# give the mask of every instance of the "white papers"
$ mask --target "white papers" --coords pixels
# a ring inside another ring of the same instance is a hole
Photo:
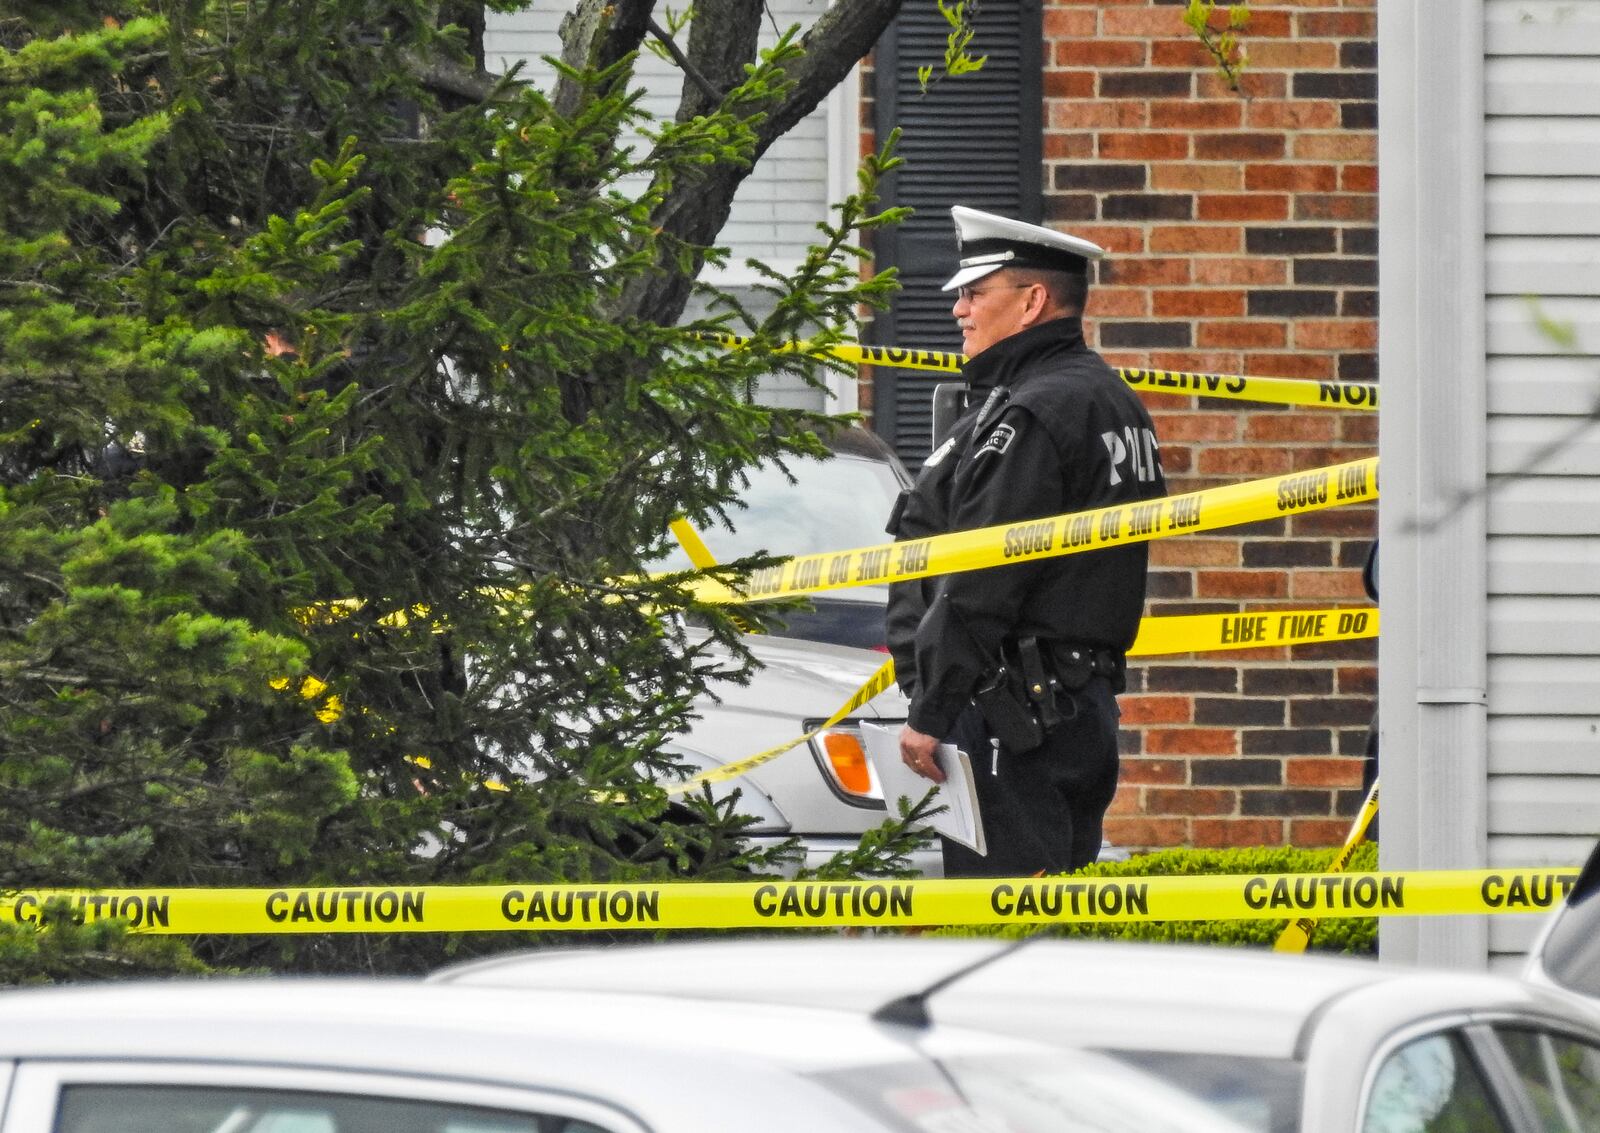
[[[986,845],[969,755],[950,744],[941,744],[936,751],[936,759],[947,778],[943,784],[937,784],[914,771],[902,761],[899,748],[899,727],[889,728],[863,721],[860,726],[866,753],[876,773],[891,813],[897,813],[896,800],[905,795],[914,805],[932,788],[936,789],[933,804],[946,809],[928,820],[929,825],[939,834],[967,846],[980,855],[986,855]]]

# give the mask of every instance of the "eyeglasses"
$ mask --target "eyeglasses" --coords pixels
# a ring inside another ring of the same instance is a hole
[[[970,303],[980,296],[995,291],[1011,289],[1027,289],[1035,284],[1018,284],[1012,285],[998,284],[984,288],[977,288],[973,286],[961,286],[956,289],[959,301],[964,301]]]

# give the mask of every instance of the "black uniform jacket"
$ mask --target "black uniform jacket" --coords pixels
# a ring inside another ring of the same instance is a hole
[[[1084,341],[1080,318],[1054,320],[1001,340],[964,366],[971,407],[927,461],[890,522],[890,533],[901,540],[1033,519],[1162,496],[1166,491],[1151,419],[1136,395]],[[909,724],[918,731],[944,737],[982,680],[999,666],[1003,643],[1031,636],[1122,651],[1132,644],[1143,610],[1148,552],[1143,542],[893,584],[886,628],[900,684],[912,699]]]

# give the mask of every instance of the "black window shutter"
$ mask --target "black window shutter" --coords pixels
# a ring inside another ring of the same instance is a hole
[[[878,46],[875,65],[874,128],[880,140],[896,125],[903,130],[898,150],[905,163],[884,181],[883,202],[915,209],[902,226],[873,235],[878,269],[898,267],[901,289],[890,308],[875,319],[867,337],[875,344],[960,351],[960,336],[950,315],[953,297],[939,288],[955,269],[955,240],[948,208],[960,204],[1038,223],[1042,213],[1041,187],[1042,22],[1039,0],[984,0],[970,5],[975,33],[970,54],[988,58],[979,72],[939,80],[923,95],[916,68],[931,64],[940,69],[950,28],[932,0],[909,0]],[[917,468],[929,450],[933,385],[951,376],[879,367],[874,372],[874,425],[910,467]]]

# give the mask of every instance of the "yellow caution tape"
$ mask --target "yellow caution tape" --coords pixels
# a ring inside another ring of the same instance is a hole
[[[1115,373],[1133,388],[1187,396],[1193,395],[1294,406],[1377,411],[1379,394],[1377,383],[1333,382],[1136,368],[1115,368]],[[815,347],[806,342],[791,342],[778,345],[778,353],[805,353],[855,364],[958,374],[967,357],[961,353],[848,343],[839,343]],[[707,335],[708,339],[730,348],[744,346],[749,339],[731,335]]]
[[[1347,868],[1356,848],[1364,838],[1378,810],[1379,783],[1375,780],[1338,853],[1327,868],[1327,873],[1341,873]],[[1309,917],[1301,917],[1290,922],[1275,941],[1273,950],[1283,952],[1304,952],[1308,946],[1319,921]]]
[[[316,719],[325,724],[333,724],[343,717],[343,700],[336,694],[330,694],[315,711]],[[302,679],[297,691],[301,698],[310,701],[316,700],[328,687],[327,683],[314,676],[308,675]],[[291,685],[288,677],[277,677],[269,680],[269,687],[279,691],[287,691]]]
[[[431,932],[797,928],[861,925],[970,925],[1194,920],[1270,920],[1293,916],[1396,916],[1545,912],[1561,903],[1577,878],[1577,868],[1102,878],[1074,877],[821,882],[780,880],[728,883],[505,885],[244,889],[47,890],[15,892],[0,900],[0,923],[38,924],[46,901],[60,898],[81,920],[122,919],[136,932],[163,934],[263,934],[345,932]]]
[[[1090,551],[1106,547],[1203,532],[1328,508],[1378,500],[1378,459],[1369,459],[1157,499],[906,541],[800,555],[775,566],[752,572],[742,591],[736,591],[711,579],[696,580],[696,595],[710,602],[741,602],[893,582]]]
[[[754,574],[744,597],[709,579],[696,583],[702,598],[732,602],[901,580],[1202,531],[1377,498],[1377,459],[1372,459],[1156,500],[893,544],[803,556]],[[1335,641],[1375,636],[1379,630],[1377,610],[1312,610],[1181,616],[1144,620],[1130,657]],[[732,780],[813,739],[889,688],[895,679],[893,661],[889,659],[819,727],[782,744],[697,774],[665,788],[669,797],[685,794],[704,784]],[[694,528],[680,517],[671,528],[696,566],[706,570],[717,562]],[[317,716],[325,722],[337,721],[344,706],[331,696]],[[305,678],[300,695],[312,700],[327,686],[313,678]],[[421,768],[432,767],[425,755],[410,759]],[[287,678],[278,678],[272,687],[288,688]],[[499,782],[488,782],[490,790],[506,790]]]
[[[1376,637],[1379,631],[1379,610],[1372,608],[1322,609],[1147,617],[1141,621],[1135,643],[1127,652],[1130,657],[1320,643]]]
[[[1369,638],[1378,635],[1378,611],[1374,609],[1322,609],[1253,613],[1234,613],[1144,618],[1129,657],[1292,645]],[[817,728],[784,743],[727,764],[708,769],[664,788],[669,798],[696,790],[702,783],[728,782],[815,738],[891,687],[896,677],[893,661],[889,659]],[[696,565],[703,568],[716,563],[693,528],[680,519],[672,526]],[[324,724],[340,719],[344,707],[337,696],[329,696],[316,715]],[[305,677],[299,689],[301,697],[314,700],[328,686],[314,677]],[[406,759],[425,771],[433,766],[426,756],[414,755]],[[493,791],[507,791],[503,783],[490,779],[482,785]],[[683,525],[704,561],[676,529]],[[270,682],[273,688],[288,689],[288,678],[277,678]]]

